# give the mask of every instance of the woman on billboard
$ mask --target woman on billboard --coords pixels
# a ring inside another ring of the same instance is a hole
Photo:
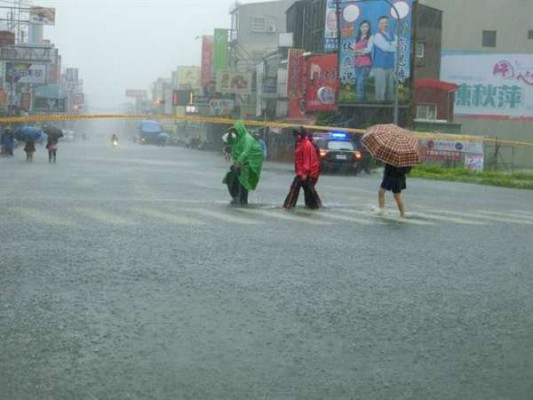
[[[371,70],[372,62],[370,53],[369,42],[371,38],[371,23],[367,20],[365,20],[360,23],[356,40],[354,52],[355,52],[355,67],[356,89],[356,95],[357,101],[366,101],[365,91],[366,81],[368,78]]]

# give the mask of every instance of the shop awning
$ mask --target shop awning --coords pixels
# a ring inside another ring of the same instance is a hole
[[[434,79],[429,78],[425,79],[422,79],[415,81],[415,89],[422,88],[432,88],[444,91],[451,92],[455,92],[459,87],[458,85],[451,83]]]

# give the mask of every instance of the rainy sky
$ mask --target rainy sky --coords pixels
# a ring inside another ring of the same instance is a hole
[[[35,0],[32,5],[56,8],[56,26],[45,27],[44,38],[52,40],[60,50],[63,58],[63,67],[80,67],[80,78],[84,80],[84,88],[91,105],[91,110],[97,112],[118,111],[122,109],[121,105],[128,101],[124,96],[125,89],[149,89],[151,83],[158,77],[170,77],[172,71],[179,65],[200,65],[201,49],[201,40],[194,39],[204,34],[212,34],[214,28],[229,28],[231,20],[229,10],[234,1],[228,0]],[[256,1],[240,1],[246,3]]]

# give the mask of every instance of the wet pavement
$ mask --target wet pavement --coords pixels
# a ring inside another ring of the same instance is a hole
[[[33,165],[24,162],[20,149],[13,159],[0,159],[0,399],[56,399],[452,399],[533,399],[533,192],[473,185],[409,179],[405,194],[409,219],[400,221],[388,195],[389,214],[379,217],[373,210],[380,173],[367,176],[322,176],[317,186],[326,207],[314,213],[300,207],[291,213],[280,208],[292,179],[290,165],[267,162],[259,189],[250,195],[250,208],[230,207],[227,191],[221,182],[227,164],[221,155],[179,148],[147,146],[123,143],[116,149],[99,140],[60,144],[57,164],[48,164],[44,148],[38,148]]]

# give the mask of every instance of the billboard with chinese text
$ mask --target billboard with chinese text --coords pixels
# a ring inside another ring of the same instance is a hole
[[[11,63],[7,62],[5,71],[6,71],[5,81],[9,83],[45,84],[47,77],[46,69],[46,65],[42,64],[20,63]]]
[[[450,53],[446,52],[442,54],[441,69],[441,80],[458,84],[459,88],[455,94],[455,115],[483,119],[503,119],[516,118],[533,120],[533,54],[500,54],[466,53]]]
[[[411,74],[410,68],[411,52],[411,25],[413,9],[413,0],[396,0],[391,3],[385,0],[367,1],[339,0],[340,39],[338,39],[336,5],[334,0],[329,0],[326,12],[325,47],[327,51],[336,51],[339,46],[339,75],[341,84],[338,102],[345,103],[392,102],[395,96],[394,79],[396,79],[402,87],[400,100],[409,100],[408,85],[404,84]],[[398,70],[395,74],[396,62]]]

